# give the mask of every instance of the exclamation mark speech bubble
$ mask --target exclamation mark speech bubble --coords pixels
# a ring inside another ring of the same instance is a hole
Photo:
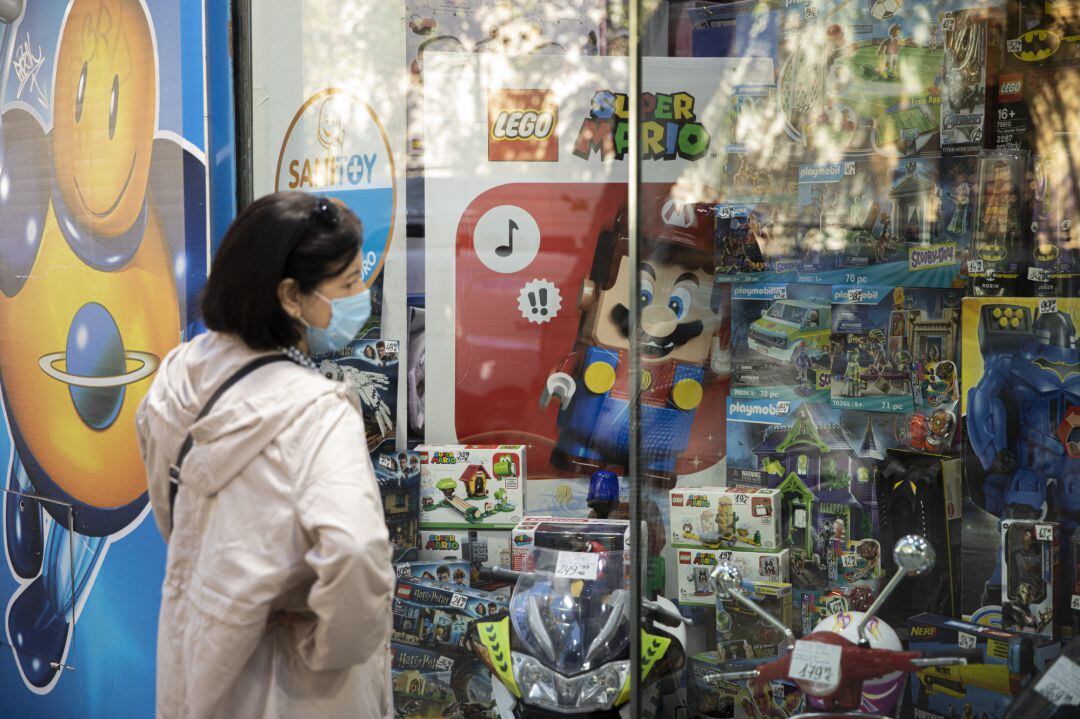
[[[532,323],[543,324],[549,322],[556,316],[561,307],[561,295],[556,285],[544,279],[528,281],[520,292],[518,298],[518,307],[522,317]]]

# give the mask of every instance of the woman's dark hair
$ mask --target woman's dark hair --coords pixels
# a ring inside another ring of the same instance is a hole
[[[258,199],[243,210],[230,226],[215,256],[201,303],[202,316],[208,329],[239,335],[252,349],[263,350],[294,346],[300,341],[302,326],[284,311],[278,297],[278,286],[283,279],[294,278],[302,292],[309,293],[325,280],[339,275],[354,261],[362,247],[362,226],[358,217],[345,206],[335,201],[301,192],[278,192]]]

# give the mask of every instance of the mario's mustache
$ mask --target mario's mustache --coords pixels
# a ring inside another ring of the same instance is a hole
[[[699,336],[705,330],[701,319],[689,322],[678,324],[672,332],[662,337],[656,337],[643,331],[640,332],[640,338],[642,343],[669,349],[681,346]],[[612,318],[623,337],[629,338],[629,312],[627,307],[620,303],[612,309]]]

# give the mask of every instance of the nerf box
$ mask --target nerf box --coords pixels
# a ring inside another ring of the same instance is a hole
[[[417,546],[420,494],[420,461],[417,452],[381,452],[374,464],[375,475],[378,483],[384,516],[389,532],[394,561],[398,561],[415,552]]]
[[[775,550],[781,548],[781,533],[780,494],[775,490],[757,487],[731,486],[703,488],[677,487],[670,491],[671,514],[670,519],[672,545],[681,548],[719,548]]]
[[[788,582],[790,570],[788,550],[773,552],[700,549],[677,549],[679,605],[696,605],[715,606],[716,596],[709,580],[711,573],[720,562],[731,562],[739,569],[743,578],[752,581]]]
[[[732,397],[769,400],[809,397],[827,398],[831,379],[831,306],[821,286],[778,283],[743,283],[732,286],[731,333]]]
[[[392,604],[393,624],[392,640],[397,643],[423,647],[457,655],[467,653],[466,642],[468,631],[474,621],[507,611],[508,603],[506,598],[497,594],[469,587],[444,585],[418,578],[398,577]]]
[[[926,668],[910,675],[909,687],[898,715],[904,719],[948,719],[952,717],[975,716],[1000,717],[1022,688],[1060,654],[1060,644],[1042,638],[961,621],[934,614],[921,614],[911,618],[909,648],[914,651],[944,653],[958,646],[980,649],[983,653],[982,661],[964,666]]]
[[[1060,527],[1057,523],[1028,520],[1003,520],[1001,527],[1001,554],[1002,624],[1005,629],[1039,635],[1051,639],[1058,638],[1057,625],[1061,621],[1064,595],[1060,574]]]
[[[479,581],[478,572],[481,567],[502,567],[509,568],[511,564],[510,541],[510,532],[503,530],[425,530],[419,533],[419,559],[429,561],[462,560],[469,565],[470,585],[486,589]]]
[[[729,597],[723,599],[717,598],[716,609],[717,652],[721,661],[777,657],[785,641],[783,634],[776,628],[746,608],[736,600]],[[792,614],[792,590],[790,584],[778,582],[755,582],[743,580],[743,590],[748,597],[785,625],[791,626]]]
[[[785,681],[774,681],[763,687],[755,688],[749,680],[734,682],[716,680],[714,676],[723,671],[738,671],[751,669],[767,660],[751,660],[729,663],[723,662],[715,651],[698,653],[688,658],[687,667],[687,690],[688,714],[692,717],[714,717],[728,719],[759,719],[766,716],[775,719],[785,719],[801,712],[805,698],[794,683]]]
[[[418,561],[400,562],[393,564],[397,577],[416,578],[441,584],[462,587],[471,587],[471,565],[467,562],[459,560],[437,560],[433,561]]]
[[[531,550],[536,547],[575,552],[596,551],[601,548],[605,551],[629,551],[630,527],[628,520],[549,517],[526,517],[511,531],[511,569],[521,571]]]
[[[513,528],[522,517],[525,498],[526,472],[525,446],[521,445],[421,445],[417,450],[421,455],[421,529]]]
[[[391,682],[396,716],[414,718],[443,717],[456,710],[465,712],[465,716],[494,716],[494,703],[491,692],[491,674],[477,658],[457,657],[424,648],[393,642],[391,646]]]

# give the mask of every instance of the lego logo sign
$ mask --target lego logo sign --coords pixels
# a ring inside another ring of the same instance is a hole
[[[1000,84],[999,87],[998,100],[1004,102],[1013,102],[1021,100],[1023,91],[1023,74],[1002,74],[999,79]]]
[[[548,90],[525,89],[500,89],[489,92],[488,103],[489,135],[488,139],[489,161],[552,162],[558,161],[558,135],[557,131],[558,109]]]

